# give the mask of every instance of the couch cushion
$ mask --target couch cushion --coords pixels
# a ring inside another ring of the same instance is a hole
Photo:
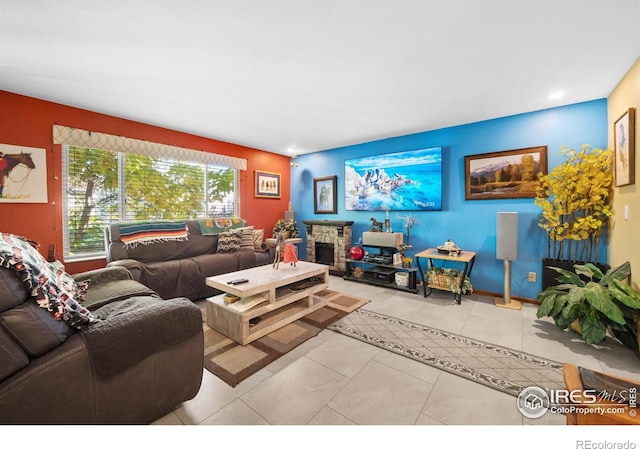
[[[155,296],[156,292],[139,282],[127,279],[95,284],[90,282],[85,298],[85,307],[92,311],[102,306],[111,302],[123,300],[135,296]]]
[[[232,253],[236,252],[240,249],[240,245],[242,237],[242,230],[232,230],[234,231],[229,231],[218,234],[218,238],[217,253]]]
[[[270,251],[267,250],[263,252],[254,252],[255,262],[255,266],[267,265],[273,263],[274,259],[271,255]]]
[[[29,359],[25,352],[0,324],[0,383],[5,379],[29,364]]]
[[[160,242],[148,245],[139,245],[134,248],[129,248],[127,252],[129,258],[137,260],[144,263],[171,260],[176,260],[191,257],[195,255],[214,252],[217,244],[217,236],[206,236],[190,234],[188,241],[172,241]]]
[[[255,267],[256,265],[256,253],[253,251],[240,251],[237,253],[238,257],[238,270],[242,270]]]
[[[186,340],[191,336],[202,333],[202,317],[199,307],[185,298],[175,298],[164,301],[157,298],[147,297],[134,297],[124,301],[113,302],[96,310],[96,316],[100,317],[101,321],[83,330],[81,334],[87,344],[94,372],[99,378],[103,379],[122,372],[134,364],[163,349]]]
[[[150,263],[148,263],[142,266],[142,272],[140,282],[154,291],[164,299],[168,299],[178,296],[185,296],[191,299],[196,299],[201,285],[204,281],[199,268],[193,258]]]
[[[231,272],[239,270],[239,252],[235,253],[227,253],[205,254],[193,258],[192,260],[197,264],[199,273],[202,277],[202,284],[206,283],[205,278],[208,277]]]
[[[4,311],[23,303],[28,297],[28,291],[17,273],[13,270],[5,268],[0,268],[0,312]]]
[[[174,260],[191,257],[198,254],[209,253],[214,253],[217,245],[217,235],[211,235],[203,236],[200,227],[198,220],[186,220],[186,224],[189,233],[187,241],[171,241],[158,242],[148,245],[138,245],[134,248],[126,246],[121,240],[119,224],[115,223],[108,226],[106,231],[108,258],[109,262],[117,260],[129,259],[133,259],[144,263],[169,260]]]
[[[73,328],[63,321],[55,319],[53,315],[45,309],[40,307],[33,301],[27,301],[22,304],[0,314],[0,321],[5,328],[12,337],[28,355],[31,358],[38,357],[63,343],[68,337],[76,332]]]

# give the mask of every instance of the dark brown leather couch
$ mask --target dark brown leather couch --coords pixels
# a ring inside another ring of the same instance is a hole
[[[198,306],[186,298],[162,299],[155,292],[134,280],[126,269],[121,267],[96,270],[75,276],[78,281],[90,280],[84,304],[100,321],[78,331],[61,321],[55,320],[51,313],[37,305],[16,273],[12,269],[0,268],[0,423],[37,424],[67,424],[148,423],[166,414],[183,402],[195,397],[201,385],[203,369],[203,346],[202,317]]]
[[[121,240],[119,223],[113,223],[105,228],[105,246],[107,265],[126,267],[132,274],[133,278],[157,292],[163,298],[182,296],[193,300],[206,298],[221,293],[206,285],[206,278],[212,276],[272,263],[275,256],[275,249],[264,244],[260,249],[244,248],[232,253],[222,253],[217,251],[218,235],[203,235],[198,219],[185,220],[189,231],[188,240],[155,242],[147,245],[141,244],[134,247],[127,247]]]

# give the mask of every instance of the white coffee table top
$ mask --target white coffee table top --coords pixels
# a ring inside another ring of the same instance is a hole
[[[328,271],[329,266],[303,261],[298,261],[295,266],[281,262],[277,270],[270,264],[215,276],[206,278],[206,285],[240,297],[244,297],[259,293],[269,289],[273,289],[315,276],[325,275]],[[227,283],[230,281],[241,278],[248,279],[249,282],[233,285]]]

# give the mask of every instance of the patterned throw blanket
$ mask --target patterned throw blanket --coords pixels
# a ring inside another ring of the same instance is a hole
[[[202,218],[198,219],[200,226],[202,235],[216,235],[234,228],[245,227],[246,225],[246,220],[236,217],[222,217],[220,218]]]
[[[79,303],[83,301],[89,282],[76,282],[69,274],[47,262],[37,250],[23,238],[12,234],[0,233],[0,266],[13,270],[18,274],[40,306],[51,312],[57,320],[63,320],[70,326],[76,329],[81,329],[97,321],[90,311]]]
[[[188,228],[185,221],[140,221],[136,222],[119,223],[119,229],[121,240],[125,245],[125,247],[129,247],[133,248],[140,244],[148,245],[154,243],[174,240],[175,241],[183,241],[188,240]]]

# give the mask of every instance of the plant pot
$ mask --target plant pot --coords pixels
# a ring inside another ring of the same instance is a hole
[[[584,262],[572,262],[567,260],[563,260],[543,258],[542,261],[542,289],[544,290],[549,287],[557,286],[560,283],[555,279],[560,275],[554,270],[548,267],[553,267],[560,268],[569,271],[574,272],[574,265],[579,264],[583,266]],[[600,269],[604,273],[610,268],[607,264],[595,263],[593,264]],[[582,277],[583,280],[588,281],[588,278]]]
[[[570,328],[575,332],[580,335],[582,334],[580,324],[578,320],[575,320],[570,324]]]
[[[397,286],[400,287],[404,287],[404,288],[408,287],[409,275],[407,272],[396,272],[395,275],[395,281]]]

